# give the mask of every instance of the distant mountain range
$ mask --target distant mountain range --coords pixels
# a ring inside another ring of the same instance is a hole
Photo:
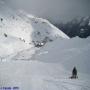
[[[82,38],[88,38],[86,37],[90,36],[90,16],[86,16],[88,17],[75,18],[72,20],[66,23],[62,23],[62,21],[60,24],[56,24],[56,26],[60,29],[70,37],[72,38],[73,37],[78,36]]]

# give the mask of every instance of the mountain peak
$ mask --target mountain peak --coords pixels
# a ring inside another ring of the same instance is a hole
[[[0,36],[1,34],[0,40],[2,40],[4,38],[6,39],[3,41],[7,42],[6,41],[8,42],[9,40],[9,45],[12,49],[12,53],[13,52],[15,51],[16,53],[15,47],[14,47],[14,51],[12,47],[15,46],[16,44],[16,48],[18,48],[17,51],[24,49],[26,48],[18,49],[21,48],[17,46],[20,44],[19,41],[25,43],[20,45],[24,45],[25,48],[25,45],[24,44],[31,46],[29,47],[33,46],[36,47],[40,47],[44,45],[48,42],[54,41],[54,40],[58,38],[62,38],[62,39],[64,38],[69,39],[69,37],[60,30],[50,23],[48,20],[40,18],[37,17],[29,14],[21,10],[22,11],[17,12],[6,6],[6,4],[2,5],[0,5]],[[14,39],[15,42],[13,46],[13,40],[9,39],[11,38],[14,37],[15,41]],[[8,52],[10,48],[9,48],[5,48],[6,52],[7,50],[8,49]],[[7,37],[4,37],[2,36],[5,35],[3,36],[7,35]],[[2,44],[5,44],[6,45],[6,44],[2,42]],[[9,36],[10,38],[8,38]],[[7,45],[8,46],[8,43]]]

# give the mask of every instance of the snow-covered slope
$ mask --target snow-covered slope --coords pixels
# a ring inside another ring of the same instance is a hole
[[[57,28],[51,24],[46,20],[32,16],[31,18],[31,15],[25,14],[24,12],[20,13],[22,12],[17,12],[17,13],[6,6],[4,5],[6,4],[0,4],[0,25],[1,31],[3,30],[5,32],[10,35],[12,35],[19,38],[24,39],[26,43],[31,43],[32,41],[36,41],[40,40],[40,41],[44,39],[46,37],[51,38],[53,41],[53,38],[61,37],[62,38],[70,38],[61,31]]]
[[[13,90],[13,87],[17,87],[18,90],[90,90],[90,70],[89,72],[90,66],[90,59],[89,61],[90,55],[90,37],[86,39],[81,39],[77,37],[72,39],[67,39],[69,38],[69,37],[62,32],[48,21],[28,14],[22,11],[18,12],[13,11],[4,4],[0,4],[0,57],[0,85],[0,89],[6,88],[10,87]],[[78,71],[78,79],[74,80],[75,79],[70,79],[72,69],[75,65],[76,66]],[[45,44],[46,42],[47,44],[40,48],[34,47],[33,44],[36,45],[41,45]],[[62,39],[64,38],[68,38],[66,39]],[[49,42],[51,43],[47,43],[48,42]]]
[[[16,51],[23,51],[21,50],[29,48],[31,47],[27,44],[26,44],[18,39],[18,38],[10,36],[5,37],[4,35],[0,35],[0,59],[3,59],[5,56],[10,55],[14,53],[14,54],[18,52]]]
[[[79,70],[79,72],[85,73],[89,73],[90,75],[90,69],[89,71],[90,67],[90,37],[86,39],[81,39],[77,37],[69,40],[57,40],[53,42],[48,44],[48,45],[45,46],[47,47],[43,47],[35,57],[35,59],[41,61],[41,62],[45,62],[48,63],[46,62],[61,63],[66,69],[70,70],[72,66],[73,67],[76,66]]]
[[[3,56],[8,55],[12,53],[16,53],[16,51],[18,52],[20,51],[34,46],[39,47],[43,46],[44,45],[48,42],[50,42],[58,38],[70,38],[66,35],[60,30],[54,26],[48,21],[44,19],[38,18],[21,11],[14,11],[10,8],[4,3],[0,3],[0,48],[1,46],[0,52],[3,52],[0,55],[0,56],[5,55]],[[4,52],[6,52],[7,50],[7,53],[4,54]]]
[[[15,56],[11,59],[12,58],[7,58],[7,61],[9,62],[1,62],[0,65],[0,85],[1,87],[5,86],[6,87],[10,86],[12,88],[16,86],[17,87],[21,90],[90,90],[90,70],[89,72],[90,66],[90,59],[89,61],[90,55],[90,37],[87,39],[81,39],[77,37],[72,39],[67,40],[63,40],[59,39],[51,43],[46,44],[46,45],[39,50],[37,50],[36,54],[32,56],[34,57],[31,60],[30,53],[29,55],[30,50],[27,50],[20,53]],[[69,77],[71,76],[71,72],[74,66],[76,66],[78,71],[78,79],[72,79],[72,81]],[[18,58],[16,62],[16,57]]]

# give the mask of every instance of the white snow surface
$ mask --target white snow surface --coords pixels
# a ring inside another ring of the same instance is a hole
[[[90,51],[90,37],[86,39],[81,39],[77,37],[74,37],[76,38],[63,40],[61,39],[56,40],[53,42],[51,42],[47,44],[43,47],[39,49],[36,48],[35,54],[34,52],[32,56],[31,53],[32,51],[33,53],[33,47],[31,51],[31,49],[24,50],[18,53],[19,54],[12,55],[6,58],[6,61],[4,61],[0,62],[0,86],[9,86],[13,87],[15,86],[19,87],[20,90],[90,90]],[[78,79],[70,79],[69,77],[71,76],[71,72],[74,66],[76,66],[78,71]]]
[[[19,90],[90,90],[90,41],[90,36],[86,39],[81,39],[77,37],[71,39],[61,31],[50,23],[50,22],[44,19],[38,18],[32,15],[28,15],[28,14],[22,11],[18,12],[15,12],[2,3],[1,5],[0,3],[0,89],[3,87],[11,87],[11,88],[15,87],[19,87]],[[39,42],[41,43],[45,38],[46,37],[50,38],[47,40],[53,40],[53,42],[49,42],[43,46],[44,47],[38,48],[33,46],[33,41],[35,42]],[[75,65],[78,71],[78,79],[71,79],[69,78],[71,75],[71,71]],[[67,38],[68,39],[63,39],[63,38]]]

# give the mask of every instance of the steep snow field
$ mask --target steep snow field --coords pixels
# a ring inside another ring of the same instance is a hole
[[[47,44],[43,47],[39,49],[37,49],[35,53],[32,55],[32,59],[29,52],[32,52],[29,50],[25,50],[16,55],[11,58],[10,59],[8,56],[7,61],[4,62],[4,61],[0,63],[0,86],[10,86],[14,87],[15,86],[19,87],[20,90],[90,90],[90,70],[89,72],[90,66],[90,45],[90,37],[86,39],[81,39],[77,37],[72,39],[66,40],[59,39],[54,41]],[[74,80],[69,79],[70,75],[71,77],[71,72],[74,66],[76,66],[78,71],[78,79]],[[32,49],[33,51],[33,48]]]
[[[48,21],[44,19],[38,18],[34,16],[28,14],[23,11],[19,10],[21,11],[15,11],[8,7],[7,6],[5,3],[1,3],[0,1],[0,52],[2,52],[2,54],[0,56],[3,57],[7,55],[11,55],[9,54],[14,53],[36,46],[40,46],[41,44],[41,46],[58,38],[70,38],[66,35],[60,30],[53,25]],[[6,52],[5,54],[3,53]]]

